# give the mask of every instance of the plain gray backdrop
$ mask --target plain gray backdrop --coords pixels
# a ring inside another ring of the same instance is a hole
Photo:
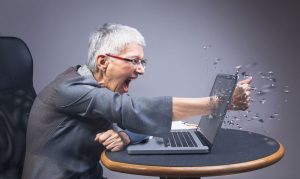
[[[34,65],[34,85],[37,93],[60,73],[70,66],[85,63],[87,56],[89,34],[93,31],[107,22],[119,23],[136,27],[145,37],[147,45],[145,49],[145,55],[150,60],[145,74],[131,84],[130,94],[134,96],[156,96],[167,95],[183,97],[194,97],[207,96],[217,73],[234,73],[236,65],[246,65],[256,62],[257,65],[242,69],[254,77],[253,86],[261,89],[266,85],[275,84],[276,88],[265,95],[258,97],[254,91],[252,97],[255,100],[250,108],[251,112],[230,112],[227,121],[234,119],[234,125],[224,125],[224,127],[237,128],[236,124],[240,125],[242,129],[259,133],[275,138],[285,146],[286,152],[283,159],[270,167],[246,173],[209,178],[216,179],[222,178],[243,179],[257,178],[288,179],[299,178],[299,122],[299,85],[300,12],[300,5],[299,1],[245,0],[205,0],[148,0],[101,0],[96,1],[68,0],[53,0],[49,1],[31,0],[0,0],[0,36],[16,36],[24,40],[28,45],[33,57]],[[156,178],[118,173],[104,169],[104,175],[110,179],[119,178]],[[266,74],[271,71],[276,80],[270,81],[260,73]],[[198,118],[192,119],[196,123]]]

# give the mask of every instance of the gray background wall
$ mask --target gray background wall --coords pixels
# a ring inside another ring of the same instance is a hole
[[[101,1],[59,0],[46,1],[32,0],[0,0],[0,35],[20,37],[27,43],[32,53],[34,62],[34,83],[37,93],[57,75],[69,66],[84,63],[87,57],[88,36],[91,32],[106,22],[114,22],[128,25],[138,28],[145,36],[147,45],[145,53],[150,62],[145,75],[134,82],[131,88],[131,94],[135,96],[149,96],[166,95],[190,97],[207,96],[216,73],[231,73],[235,72],[234,66],[250,64],[257,61],[256,66],[244,69],[255,78],[252,85],[260,89],[267,84],[273,84],[270,80],[262,77],[259,72],[266,73],[272,71],[276,80],[274,84],[278,87],[263,96],[257,96],[253,91],[253,102],[249,112],[231,112],[226,120],[230,120],[235,116],[239,119],[233,122],[240,125],[243,129],[260,133],[275,138],[285,145],[286,151],[284,158],[278,163],[264,169],[246,173],[227,176],[211,177],[212,179],[223,178],[243,179],[258,178],[298,178],[299,162],[299,108],[299,55],[300,40],[299,36],[300,28],[300,3],[296,1],[255,0],[241,1],[233,0],[213,1],[187,0],[183,1],[175,0],[119,0]],[[105,169],[105,175],[109,178],[154,178],[150,177],[130,175],[112,172]],[[264,122],[260,122],[254,117],[257,113]],[[238,128],[236,125],[224,125],[224,127]],[[198,117],[191,120],[197,122]],[[289,94],[283,91],[289,89]],[[275,112],[275,118],[270,118]]]

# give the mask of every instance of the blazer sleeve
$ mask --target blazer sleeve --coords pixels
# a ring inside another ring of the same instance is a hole
[[[94,79],[83,77],[75,77],[60,84],[57,88],[56,106],[60,111],[69,115],[78,115],[85,118],[86,120],[91,119],[107,120],[112,123],[116,123],[121,127],[137,133],[162,137],[168,135],[171,128],[172,116],[172,97],[167,96],[150,98],[142,97],[135,98],[126,93],[122,94],[116,93],[111,91],[106,88],[102,88]]]

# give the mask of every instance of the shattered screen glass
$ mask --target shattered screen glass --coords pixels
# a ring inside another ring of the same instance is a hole
[[[235,75],[218,74],[217,76],[212,89],[210,93],[210,96],[217,96],[219,97],[221,101],[217,108],[215,109],[211,115],[206,116],[202,116],[202,117],[200,121],[199,126],[202,133],[208,140],[208,141],[212,144],[215,137],[219,128],[223,121],[227,110],[227,107],[231,99],[231,96],[236,85],[237,79]]]

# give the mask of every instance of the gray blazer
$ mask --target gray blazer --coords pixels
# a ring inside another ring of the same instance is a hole
[[[42,179],[47,178],[55,179],[82,178],[86,179],[91,178],[102,178],[102,169],[99,160],[100,155],[103,150],[103,146],[94,140],[96,134],[110,129],[112,123],[116,123],[122,128],[138,133],[163,137],[170,131],[172,118],[172,97],[138,98],[134,98],[127,94],[121,94],[110,91],[106,88],[102,88],[92,76],[80,76],[77,72],[79,66],[68,69],[42,90],[35,100],[30,113],[27,130],[26,153],[22,178],[25,179]]]

